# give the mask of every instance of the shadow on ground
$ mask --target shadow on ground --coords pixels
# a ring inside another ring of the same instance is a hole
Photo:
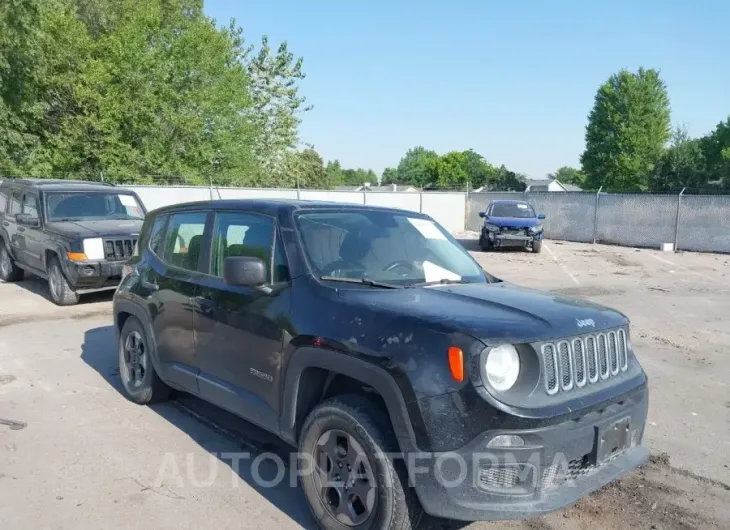
[[[177,427],[204,449],[230,467],[244,481],[295,522],[305,528],[317,528],[297,483],[291,484],[291,462],[295,462],[293,449],[274,435],[238,417],[189,394],[177,392],[169,402],[155,404],[150,407],[164,419]],[[81,357],[84,362],[95,370],[120,394],[119,399],[125,399],[119,374],[114,328],[110,325],[96,328],[86,331]],[[463,528],[467,523],[425,517],[419,528],[426,530],[457,530]],[[286,466],[285,478],[269,488],[254,477],[260,477],[264,481],[275,482],[279,465],[277,458]],[[249,453],[251,458],[241,460],[237,470],[233,462],[222,457],[230,452]],[[254,464],[258,455],[265,455],[258,463]],[[129,407],[138,406],[128,401]]]
[[[23,281],[13,283],[32,294],[53,304],[50,293],[47,281],[35,275],[25,272]],[[91,304],[97,302],[109,301],[113,298],[114,291],[112,290],[98,292],[82,295],[79,300],[79,305]]]

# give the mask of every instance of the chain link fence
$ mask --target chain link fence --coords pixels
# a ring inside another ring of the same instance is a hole
[[[466,225],[468,230],[480,231],[483,221],[479,216],[492,200],[526,200],[531,203],[537,212],[547,215],[543,223],[546,238],[579,242],[595,242],[634,247],[659,248],[665,243],[673,243],[678,250],[730,253],[730,196],[698,195],[630,194],[618,194],[575,192],[489,193],[469,193]]]

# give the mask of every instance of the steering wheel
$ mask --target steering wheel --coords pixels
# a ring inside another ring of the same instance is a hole
[[[403,267],[408,269],[408,271],[412,271],[414,267],[412,262],[404,260],[397,260],[392,262],[381,270],[385,272],[390,272],[399,267]]]

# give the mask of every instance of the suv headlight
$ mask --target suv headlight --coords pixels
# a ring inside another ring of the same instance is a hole
[[[529,232],[533,234],[536,234],[542,231],[543,229],[542,225],[538,224],[529,228]]]
[[[496,390],[502,392],[506,391],[513,387],[517,380],[520,372],[520,361],[518,352],[514,346],[506,344],[497,346],[491,349],[487,355],[483,373],[490,385]]]
[[[486,229],[487,230],[491,232],[499,232],[500,230],[500,228],[496,225],[489,223],[485,222],[484,226]]]
[[[91,238],[89,239],[83,239],[83,249],[87,259],[92,260],[101,260],[105,258],[103,242],[101,238]]]

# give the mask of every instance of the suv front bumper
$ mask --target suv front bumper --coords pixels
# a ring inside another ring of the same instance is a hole
[[[467,521],[521,519],[555,511],[571,504],[643,464],[649,458],[649,450],[641,446],[648,407],[648,392],[645,388],[620,402],[609,405],[603,410],[590,413],[581,418],[531,430],[485,432],[457,451],[431,456],[431,466],[419,461],[420,469],[429,468],[428,474],[410,475],[423,508],[433,516]],[[624,426],[628,417],[630,426],[626,449],[600,461],[598,447],[601,440],[614,425]],[[489,440],[500,435],[517,435],[525,441],[525,447],[488,448]],[[411,465],[408,469],[412,474],[415,468]]]
[[[76,292],[80,294],[116,288],[121,280],[122,268],[125,262],[94,261],[76,262],[68,261],[66,264],[66,272],[69,282]]]

